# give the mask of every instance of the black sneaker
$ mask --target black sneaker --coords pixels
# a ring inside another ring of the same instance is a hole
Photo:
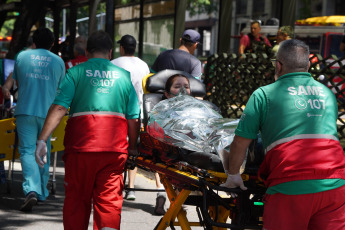
[[[165,201],[166,203],[166,198],[165,194],[163,195],[159,193],[156,195],[158,195],[156,199],[156,205],[154,209],[154,213],[155,215],[159,215],[160,216],[165,214],[167,212],[164,209]]]
[[[31,211],[33,206],[37,204],[37,197],[35,192],[29,192],[27,195],[23,205],[21,206],[20,211],[25,211],[23,212],[30,211]]]

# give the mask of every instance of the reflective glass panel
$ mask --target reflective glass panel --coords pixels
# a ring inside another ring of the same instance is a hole
[[[157,56],[163,51],[168,49],[172,49],[173,45],[174,29],[174,21],[173,17],[169,18],[154,20],[149,20],[145,21],[144,26],[144,32],[143,55],[143,60],[150,66],[153,64]]]
[[[173,0],[169,1],[162,1],[153,3],[145,4],[144,7],[144,18],[152,17],[156,16],[165,15],[170,15],[174,14],[175,8],[175,1]]]
[[[140,5],[135,5],[133,6],[123,7],[115,9],[115,21],[122,21],[126,20],[139,19],[140,17]]]
[[[128,34],[133,36],[137,41],[137,46],[135,56],[139,55],[138,54],[138,50],[139,26],[139,21],[135,22],[131,22],[118,24],[115,24],[115,30],[114,49],[114,58],[116,58],[120,56],[120,46],[116,42],[121,39],[122,36]]]

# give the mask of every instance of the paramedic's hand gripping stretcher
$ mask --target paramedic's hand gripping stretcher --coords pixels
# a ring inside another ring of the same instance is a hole
[[[249,183],[255,184],[247,189],[240,174],[228,175],[223,151],[230,151],[229,147],[235,136],[234,132],[239,120],[224,118],[212,108],[213,104],[196,99],[186,94],[185,89],[181,88],[177,96],[161,101],[153,107],[149,114],[149,118],[147,126],[147,133],[142,133],[140,142],[139,155],[135,160],[138,167],[158,172],[166,189],[172,187],[180,189],[195,190],[201,191],[203,195],[199,203],[191,204],[201,208],[200,225],[210,229],[214,226],[235,229],[243,229],[247,226],[256,229],[262,228],[260,219],[262,212],[262,207],[253,207],[257,210],[248,210],[248,206],[254,206],[254,203],[261,203],[261,194],[252,196],[256,192],[256,178]],[[155,229],[165,229],[163,221],[172,223],[177,216],[178,222],[172,225],[179,225],[184,229],[189,229],[189,223],[184,219],[179,218],[180,210],[175,204],[179,203],[184,204],[188,203],[189,192],[181,202],[177,202],[183,191],[179,195],[175,194],[169,197],[171,204],[170,208]],[[223,199],[218,195],[218,191],[222,191],[232,195],[232,198]],[[209,211],[213,202],[217,203],[215,211]],[[250,180],[253,176],[246,175],[246,181]],[[165,165],[164,167],[155,167],[157,163]],[[227,224],[227,218],[231,218],[231,224]],[[246,195],[241,197],[242,192],[246,192]],[[146,142],[154,143],[152,147]],[[251,211],[250,215],[243,213]],[[239,195],[237,201],[233,199]],[[244,207],[235,207],[240,204]],[[248,198],[254,197],[255,201]],[[210,203],[209,199],[215,200]]]

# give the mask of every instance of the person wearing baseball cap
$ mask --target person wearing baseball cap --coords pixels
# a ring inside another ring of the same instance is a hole
[[[190,29],[185,30],[180,39],[180,47],[177,49],[168,50],[161,53],[157,58],[151,68],[154,72],[158,72],[162,70],[169,69],[184,71],[190,74],[196,78],[196,79],[201,80],[202,71],[201,64],[200,60],[193,55],[197,47],[200,43],[200,35],[197,31]]]
[[[142,80],[145,76],[149,74],[150,72],[148,65],[143,61],[137,57],[134,56],[136,48],[136,43],[137,45],[136,39],[132,36],[127,34],[121,37],[121,39],[117,42],[120,46],[120,55],[122,56],[110,61],[115,65],[120,67],[130,72],[131,80],[137,94],[137,95],[141,110],[140,117],[143,118],[143,93]],[[137,169],[137,166],[132,170],[128,170],[128,186],[125,192],[126,192],[125,199],[130,200],[136,200],[135,193],[132,189],[134,188]]]
[[[200,43],[200,35],[197,31],[191,29],[184,31],[184,32],[181,39],[186,42],[189,42],[194,44],[196,43]]]
[[[118,44],[120,44],[120,52],[121,56],[125,56],[121,54],[121,47],[125,50],[123,51],[128,51],[125,53],[129,54],[128,53],[132,55],[130,56],[134,55],[134,54],[136,47],[136,43],[137,45],[136,39],[132,36],[127,34],[127,35],[122,36],[120,40],[117,41]]]

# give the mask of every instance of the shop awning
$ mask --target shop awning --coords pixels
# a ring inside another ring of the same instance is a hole
[[[296,24],[301,25],[327,25],[340,26],[343,24],[345,24],[345,16],[341,15],[334,15],[330,16],[327,16],[313,17],[301,20],[297,20],[296,23]]]

